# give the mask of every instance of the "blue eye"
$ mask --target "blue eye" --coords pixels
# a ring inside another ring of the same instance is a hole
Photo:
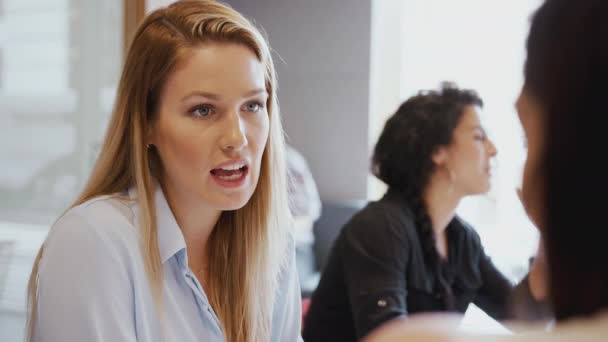
[[[251,102],[246,105],[246,110],[252,112],[257,112],[261,110],[263,106],[261,103],[255,102]]]
[[[210,115],[211,113],[211,109],[209,106],[205,105],[200,105],[193,108],[189,111],[192,116],[199,117],[206,117]]]

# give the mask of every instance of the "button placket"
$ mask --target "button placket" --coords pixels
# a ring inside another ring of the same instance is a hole
[[[221,335],[221,325],[216,315],[210,305],[207,297],[200,283],[190,270],[188,270],[184,274],[188,281],[187,282],[189,286],[194,293],[200,310],[215,324],[215,327]]]

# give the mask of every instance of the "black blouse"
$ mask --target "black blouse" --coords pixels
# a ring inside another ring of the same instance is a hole
[[[389,191],[381,200],[369,204],[359,212],[345,225],[335,243],[306,317],[303,335],[305,342],[330,341],[356,341],[384,322],[396,317],[420,312],[447,311],[444,302],[435,273],[426,267],[412,211],[405,200],[397,193]],[[530,294],[526,278],[516,287],[495,267],[484,251],[477,233],[460,218],[455,217],[446,229],[448,236],[448,257],[442,266],[442,273],[452,288],[455,311],[464,313],[471,301],[495,319],[500,320],[513,317],[509,306],[511,295],[516,292],[524,293],[529,302]]]

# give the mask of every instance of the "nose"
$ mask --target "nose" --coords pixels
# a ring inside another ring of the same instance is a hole
[[[497,149],[496,147],[492,141],[488,139],[487,142],[487,150],[490,157],[493,157],[497,155]]]
[[[232,111],[226,115],[224,121],[224,125],[219,126],[221,130],[222,128],[220,144],[222,150],[227,151],[236,151],[240,150],[248,144],[244,125],[238,112]]]

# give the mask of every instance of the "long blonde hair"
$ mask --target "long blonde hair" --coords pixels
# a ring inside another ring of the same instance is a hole
[[[226,342],[268,341],[271,337],[271,324],[277,277],[284,258],[287,241],[286,233],[290,218],[287,203],[284,140],[276,96],[277,82],[269,47],[260,32],[245,18],[230,7],[211,0],[185,0],[150,13],[139,27],[131,43],[119,83],[116,102],[103,145],[88,182],[71,208],[97,196],[121,192],[133,185],[137,189],[140,211],[142,254],[152,290],[158,303],[157,308],[162,309],[162,266],[158,246],[156,211],[154,203],[154,178],[159,176],[154,166],[160,161],[153,148],[148,152],[145,142],[146,133],[156,111],[161,90],[170,74],[192,49],[210,42],[226,42],[244,45],[252,51],[265,67],[265,82],[269,97],[267,103],[270,124],[269,137],[263,154],[259,180],[251,199],[239,210],[223,212],[207,243],[209,284],[208,298],[221,323]],[[43,253],[42,247],[36,258],[28,286],[28,310],[27,341],[32,340],[37,314],[38,265]]]

